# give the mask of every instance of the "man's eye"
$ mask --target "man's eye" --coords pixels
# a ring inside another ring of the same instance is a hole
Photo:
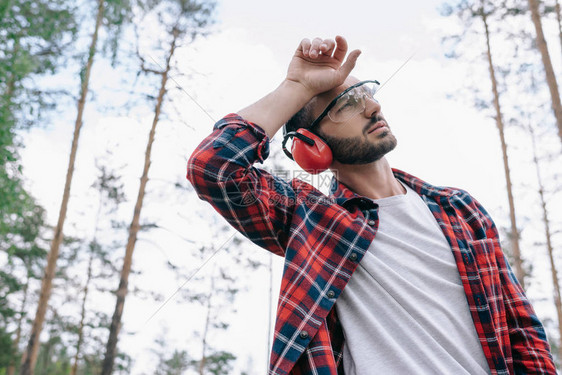
[[[347,101],[347,102],[338,108],[338,112],[340,112],[344,111],[353,105],[352,104],[350,101]]]

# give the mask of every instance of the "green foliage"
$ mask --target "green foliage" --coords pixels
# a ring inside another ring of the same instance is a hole
[[[110,325],[110,317],[105,313],[97,310],[92,303],[87,303],[92,292],[102,292],[97,282],[106,282],[118,274],[111,258],[113,247],[107,244],[107,238],[109,234],[105,229],[109,223],[109,218],[117,209],[120,203],[126,200],[123,190],[123,184],[117,174],[103,163],[96,162],[99,173],[96,180],[92,185],[98,195],[98,205],[94,235],[91,240],[82,242],[76,262],[70,267],[77,280],[76,286],[79,290],[74,296],[79,295],[78,299],[71,297],[73,303],[87,299],[80,317],[84,322],[81,341],[80,358],[79,362],[82,367],[94,366],[93,358],[103,351],[105,335],[100,332],[107,332]],[[130,366],[130,358],[121,355],[114,369],[127,373]],[[65,331],[73,334],[78,342],[79,324],[72,331],[68,330]],[[101,369],[101,359],[94,364],[99,367],[98,374]],[[81,274],[85,276],[85,281],[76,276]],[[86,272],[76,270],[86,268]]]
[[[15,306],[16,301],[21,298],[21,293],[30,279],[40,277],[46,252],[41,243],[41,232],[44,227],[45,210],[38,206],[24,193],[24,197],[21,201],[13,200],[6,200],[0,211],[2,219],[0,223],[0,249],[6,254],[6,262],[0,272],[0,353],[13,353],[13,344],[10,338],[12,334],[17,321],[21,321],[24,313],[19,311],[20,305]],[[0,355],[0,368],[6,364],[2,362],[3,356]],[[18,298],[13,298],[15,294]]]
[[[174,350],[174,351],[169,358],[164,357],[160,358],[160,362],[156,371],[154,375],[180,375],[184,373],[189,367],[190,362],[186,351],[182,351]]]
[[[0,369],[8,366],[13,355],[14,355],[12,341],[10,333],[6,332],[3,327],[0,327]],[[0,372],[1,375],[1,369]]]
[[[104,25],[107,30],[108,35],[102,48],[104,53],[110,57],[112,66],[116,67],[118,60],[117,58],[119,42],[122,36],[123,30],[125,25],[132,21],[132,9],[134,5],[134,0],[105,0],[105,10],[104,15],[105,23]]]
[[[46,94],[35,87],[32,78],[39,75],[55,72],[64,50],[73,39],[76,31],[74,17],[73,2],[65,0],[5,0],[0,2],[0,82],[0,192],[0,249],[6,256],[6,263],[0,275],[0,363],[0,367],[6,365],[3,354],[12,352],[13,329],[22,318],[18,308],[13,305],[21,297],[17,294],[22,290],[30,278],[34,278],[41,274],[42,262],[46,254],[41,237],[45,227],[44,220],[45,213],[24,188],[22,176],[22,169],[19,162],[17,131],[37,122],[46,104]]]
[[[70,372],[71,364],[71,358],[66,346],[60,336],[53,331],[51,331],[47,342],[42,343],[39,351],[38,358],[34,373],[37,375],[65,375]]]
[[[71,6],[72,2],[65,0],[38,1],[28,0],[8,1],[2,1],[0,8],[0,68],[0,149],[2,153],[0,157],[0,166],[4,166],[7,160],[15,160],[14,149],[8,149],[14,146],[14,135],[17,128],[29,123],[25,118],[24,114],[29,113],[36,118],[41,113],[40,108],[33,109],[34,104],[41,102],[42,93],[30,86],[30,76],[39,74],[54,73],[58,67],[64,51],[75,37],[76,29],[74,18],[74,10]]]
[[[11,294],[21,289],[19,279],[13,276],[8,272],[0,270],[0,313],[3,319],[6,320],[13,317],[16,312],[9,302],[7,297]]]
[[[168,329],[163,327],[163,331],[160,336],[155,339],[155,347],[151,351],[155,354],[158,359],[157,366],[154,375],[179,375],[184,373],[188,369],[189,369],[192,362],[189,357],[186,351],[180,351],[175,348],[171,355],[169,354],[171,350],[168,345],[166,338],[168,334]]]
[[[116,374],[130,374],[133,361],[131,357],[124,353],[120,352],[118,352],[115,359],[114,370],[113,372]]]
[[[24,190],[17,149],[16,132],[30,123],[25,114],[30,113],[37,119],[40,112],[29,109],[41,102],[42,93],[30,86],[31,76],[55,71],[62,51],[68,42],[74,37],[75,27],[73,12],[70,6],[71,2],[60,0],[48,1],[20,0],[16,1],[3,1],[0,6],[0,84],[0,190],[2,194],[0,198],[0,249],[7,251],[10,257],[14,256],[22,258],[22,251],[33,252],[26,256],[38,255],[39,249],[30,246],[38,235],[43,223],[43,215],[42,208],[35,204],[34,199]]]
[[[207,36],[209,30],[209,26],[214,23],[213,13],[215,6],[215,2],[206,0],[169,0],[165,1],[155,0],[144,0],[144,13],[143,17],[156,17],[161,28],[163,37],[152,39],[151,54],[152,57],[162,55],[158,59],[165,60],[168,53],[168,47],[161,47],[170,45],[171,39],[175,39],[177,46],[190,43],[199,37]],[[144,35],[154,34],[153,28],[151,31],[143,30],[140,35],[141,39]],[[150,67],[156,71],[161,71],[163,64],[156,64],[157,66]],[[141,20],[139,24],[143,24],[145,20]]]
[[[237,358],[230,353],[225,351],[221,351],[213,354],[207,358],[207,368],[210,373],[214,375],[225,375],[231,373],[232,368],[231,367],[231,362]]]
[[[231,362],[237,358],[233,354],[225,351],[217,351],[206,357],[205,362],[205,373],[209,373],[215,375],[226,375],[230,374],[232,370],[232,366]],[[192,361],[190,365],[194,368],[198,368],[200,361]]]
[[[0,76],[0,186],[3,196],[0,200],[0,217],[3,221],[12,214],[20,215],[29,205],[29,197],[22,186],[21,171],[18,161],[16,134],[17,130],[37,121],[42,109],[35,107],[43,102],[44,93],[31,86],[31,76],[55,72],[64,49],[74,37],[76,30],[73,11],[68,0],[22,0],[14,1],[6,0],[0,3]]]

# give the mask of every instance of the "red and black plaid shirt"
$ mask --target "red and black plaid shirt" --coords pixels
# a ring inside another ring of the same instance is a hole
[[[286,181],[254,166],[255,161],[263,162],[269,154],[269,140],[263,129],[231,113],[216,124],[213,131],[196,149],[189,160],[187,176],[201,199],[208,201],[231,225],[256,244],[285,258],[270,365],[269,374],[343,374],[342,349],[344,342],[343,331],[333,306],[374,238],[378,227],[378,205],[372,201],[356,194],[334,179],[330,197],[325,195],[309,184],[298,179]],[[460,274],[475,327],[492,374],[557,374],[544,329],[502,252],[496,227],[484,208],[465,191],[452,188],[436,187],[401,171],[393,169],[395,177],[415,190],[429,207],[450,245]]]

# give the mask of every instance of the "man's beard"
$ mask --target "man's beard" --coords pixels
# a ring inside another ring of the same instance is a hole
[[[395,136],[391,133],[389,129],[384,129],[384,131],[378,135],[376,143],[370,142],[362,136],[347,138],[337,138],[328,136],[321,132],[317,132],[324,139],[331,150],[333,155],[333,159],[343,164],[366,164],[371,163],[380,159],[385,155],[396,147],[397,143]]]

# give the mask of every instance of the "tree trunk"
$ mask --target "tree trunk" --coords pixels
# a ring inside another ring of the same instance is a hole
[[[28,273],[26,283],[24,287],[23,293],[23,297],[20,309],[20,315],[18,321],[16,332],[16,337],[13,343],[14,353],[17,353],[21,337],[22,323],[25,312],[25,306],[26,306],[29,287],[30,278]],[[6,375],[15,375],[15,358],[12,358],[6,372]]]
[[[29,375],[33,374],[38,352],[40,335],[43,325],[52,287],[52,281],[54,276],[59,250],[63,237],[63,227],[66,216],[75,161],[78,145],[79,136],[82,125],[82,120],[88,89],[89,80],[94,58],[98,36],[98,31],[102,23],[104,8],[104,0],[98,0],[98,7],[95,28],[91,41],[87,63],[85,69],[84,74],[81,78],[81,91],[78,103],[78,110],[66,178],[64,190],[57,224],[54,231],[54,236],[48,256],[44,276],[42,282],[40,296],[35,317],[29,339],[27,348],[22,359],[22,364],[20,372],[21,375]]]
[[[533,160],[535,166],[539,190],[538,190],[541,203],[541,207],[543,215],[543,220],[545,228],[545,233],[547,250],[551,267],[551,273],[554,291],[554,301],[556,308],[558,318],[559,340],[558,351],[559,349],[559,357],[562,361],[562,307],[560,287],[556,265],[554,258],[552,240],[552,236],[550,228],[550,224],[544,190],[537,153],[536,141],[533,128],[529,125],[528,127],[532,142]]]
[[[550,91],[552,102],[552,106],[558,129],[558,134],[562,143],[562,105],[555,75],[543,31],[538,7],[539,3],[538,0],[528,0],[531,16],[536,32],[536,39],[537,47],[541,53],[541,57],[543,62],[546,79]]]
[[[519,232],[517,228],[515,210],[509,164],[508,160],[507,147],[504,134],[504,127],[499,100],[499,94],[497,88],[497,81],[495,76],[495,72],[492,60],[489,32],[487,20],[487,16],[484,10],[484,5],[482,0],[481,16],[484,24],[486,40],[487,54],[488,61],[494,99],[494,105],[496,112],[496,123],[499,133],[501,144],[508,199],[510,211],[511,230],[511,234],[510,238],[511,242],[516,276],[523,288],[525,287],[524,280],[525,274],[522,265],[519,243]]]
[[[142,177],[141,176],[139,190],[132,221],[130,225],[127,245],[118,289],[116,293],[117,300],[110,328],[110,332],[106,348],[106,351],[101,374],[108,375],[112,372],[116,351],[118,336],[121,326],[121,321],[125,300],[128,290],[128,279],[132,264],[132,258],[140,225],[140,215],[147,182],[148,182],[148,174],[151,161],[151,150],[155,135],[155,131],[159,118],[166,90],[166,85],[170,68],[170,62],[175,50],[178,33],[174,28],[173,38],[168,56],[166,62],[166,67],[162,74],[161,84],[157,100],[153,120],[145,153],[145,159]]]

